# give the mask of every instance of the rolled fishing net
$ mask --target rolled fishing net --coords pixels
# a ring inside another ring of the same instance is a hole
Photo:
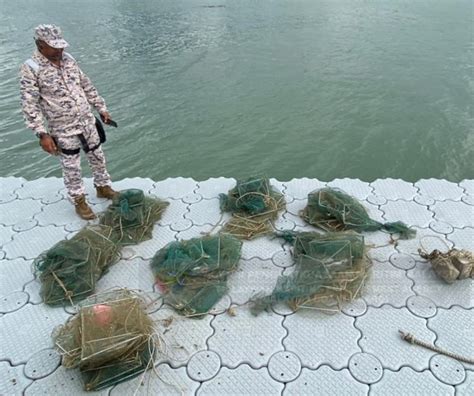
[[[412,238],[416,235],[416,231],[411,229],[403,223],[398,221],[396,222],[383,224],[370,218],[365,208],[354,198],[340,190],[331,188],[324,188],[308,194],[308,203],[301,215],[304,220],[313,226],[318,227],[327,231],[333,231],[354,230],[358,232],[384,230],[390,233],[398,233],[401,239],[408,239]]]
[[[33,263],[34,271],[41,284],[40,294],[46,304],[51,305],[60,305],[64,303],[72,303],[83,299],[94,292],[97,281],[119,257],[119,248],[112,228],[104,225],[92,225],[84,228],[69,240],[61,241],[39,256]]]
[[[433,250],[430,254],[420,249],[419,250],[419,255],[430,262],[434,271],[437,275],[439,277],[448,283],[452,283],[456,280],[461,280],[469,278],[474,278],[474,255],[472,252],[465,250],[450,249],[448,252],[444,253],[438,250]]]
[[[62,355],[62,365],[67,368],[79,368],[84,382],[84,389],[88,391],[99,390],[116,384],[136,376],[153,366],[153,358],[160,345],[156,335],[153,323],[145,311],[145,301],[139,294],[125,289],[120,289],[93,296],[81,303],[78,313],[74,316],[64,325],[56,329],[53,334],[55,345]]]
[[[369,273],[370,263],[365,253],[366,249],[363,236],[349,231],[338,233],[321,234],[312,232],[296,232],[287,231],[277,234],[293,244],[293,254],[295,262],[294,271],[288,275],[280,276],[271,295],[267,296],[258,296],[251,301],[251,312],[256,315],[263,310],[267,310],[274,304],[281,302],[285,303],[294,311],[304,308],[316,309],[327,312],[338,312],[345,302],[349,302],[360,296]]]
[[[273,231],[272,222],[277,219],[279,211],[285,209],[285,201],[283,195],[274,189],[267,178],[251,178],[243,181],[238,181],[235,187],[226,194],[219,194],[220,204],[220,208],[223,213],[227,211],[232,213],[232,219],[224,225],[222,232],[229,233],[239,238],[246,239],[251,239],[260,235]]]
[[[152,233],[154,225],[161,217],[165,209],[169,203],[156,198],[146,197],[141,189],[129,189],[120,192],[116,197],[114,197],[112,203],[101,216],[100,223],[112,227],[117,236],[118,241],[122,245],[129,245],[138,243],[152,238]]]
[[[220,234],[213,236],[209,236],[171,243],[156,253],[151,262],[152,269],[156,278],[156,284],[164,296],[164,300],[182,315],[197,317],[207,313],[221,298],[228,291],[227,282],[228,275],[236,270],[240,258],[242,241],[230,235]]]

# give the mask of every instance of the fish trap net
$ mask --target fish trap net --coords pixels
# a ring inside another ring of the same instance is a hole
[[[222,232],[228,233],[242,239],[252,239],[258,236],[272,232],[273,228],[273,222],[278,218],[278,212],[284,209],[286,205],[283,195],[274,189],[270,184],[268,178],[252,178],[242,181],[238,181],[235,187],[226,194],[219,194],[220,204],[220,208],[222,212],[232,212],[232,219],[224,225]]]
[[[145,300],[138,294],[126,289],[119,289],[92,296],[81,303],[78,313],[65,324],[56,329],[53,334],[54,343],[62,356],[62,365],[67,368],[78,368],[82,376],[85,390],[89,391],[102,389],[116,384],[137,376],[153,366],[153,359],[157,350],[160,346],[152,321],[145,311]]]
[[[370,218],[365,208],[353,197],[340,190],[331,188],[324,188],[313,192],[308,195],[308,204],[301,213],[301,217],[309,224],[327,231],[336,231],[353,230],[359,232],[384,230],[393,234],[399,234],[401,239],[408,239],[413,238],[417,232],[400,221],[384,224]]]
[[[330,313],[340,311],[343,304],[351,301],[360,296],[369,274],[370,263],[366,255],[366,249],[363,236],[350,232],[322,234],[311,232],[296,232],[287,231],[277,234],[293,244],[293,255],[295,262],[294,271],[290,274],[279,277],[271,295],[265,296],[257,296],[251,300],[251,313],[257,314],[264,310],[268,310],[273,304],[284,302],[294,311],[304,308],[315,309]]]
[[[119,248],[112,228],[104,225],[92,225],[84,228],[69,240],[64,240],[59,242],[51,248],[43,253],[34,261],[33,266],[35,274],[41,283],[40,295],[45,303],[49,305],[61,305],[65,303],[73,303],[83,299],[94,292],[97,281],[119,257]]]
[[[117,239],[121,245],[132,245],[152,238],[152,232],[155,223],[160,220],[165,209],[170,204],[157,198],[145,197],[143,191],[138,189],[129,189],[120,192],[113,198],[112,203],[100,217],[100,223],[112,227],[114,231],[117,235]]]
[[[151,264],[158,288],[163,293],[165,301],[184,316],[199,317],[207,313],[222,297],[228,291],[227,282],[228,275],[236,270],[240,258],[242,242],[233,236],[225,234],[220,234],[213,236],[207,236],[168,244],[165,248],[159,250],[152,259]]]

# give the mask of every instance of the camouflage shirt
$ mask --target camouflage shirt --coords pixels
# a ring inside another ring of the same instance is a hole
[[[36,133],[48,133],[44,124],[44,118],[47,122],[49,131],[53,135],[69,136],[80,133],[81,127],[95,120],[91,110],[91,104],[99,113],[107,111],[104,99],[100,96],[88,77],[82,71],[74,59],[68,53],[63,53],[61,67],[58,67],[45,58],[40,52],[36,51],[31,59],[40,67],[36,70],[24,63],[20,69],[20,87],[22,107],[27,126]]]

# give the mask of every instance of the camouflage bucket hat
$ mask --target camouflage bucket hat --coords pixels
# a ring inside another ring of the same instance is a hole
[[[65,48],[70,45],[64,40],[61,29],[55,25],[47,24],[41,24],[35,28],[35,39],[44,41],[50,46],[54,48]]]

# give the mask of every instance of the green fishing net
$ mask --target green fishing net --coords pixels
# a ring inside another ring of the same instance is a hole
[[[351,301],[360,295],[368,275],[370,264],[365,252],[364,236],[351,232],[321,234],[313,232],[304,232],[300,233],[288,231],[277,234],[293,244],[293,254],[295,262],[293,272],[288,275],[280,276],[271,295],[267,296],[257,296],[251,300],[251,312],[256,315],[263,310],[267,310],[274,304],[281,302],[285,303],[294,311],[303,308],[310,308],[328,312],[338,312],[344,303]]]
[[[164,300],[183,315],[198,317],[208,312],[220,299],[227,291],[227,278],[230,273],[236,270],[240,257],[242,242],[231,235],[220,234],[215,236],[209,236],[171,243],[156,253],[151,262],[152,269],[156,278],[157,287],[165,296]]]
[[[354,198],[340,190],[331,188],[324,188],[308,194],[308,203],[301,215],[304,220],[310,224],[328,231],[354,230],[358,232],[384,230],[390,233],[394,233],[399,234],[401,239],[408,239],[413,238],[417,232],[401,222],[385,223],[381,223],[370,218],[365,208]]]
[[[114,197],[112,203],[100,217],[100,223],[107,225],[113,228],[121,245],[129,245],[138,243],[152,238],[152,233],[154,225],[161,217],[163,212],[169,203],[156,198],[146,197],[141,189],[129,189],[120,192],[116,197]]]
[[[83,299],[94,292],[96,282],[109,267],[119,259],[119,248],[115,239],[113,231],[110,227],[102,225],[91,225],[84,228],[69,240],[64,240],[59,242],[47,251],[41,254],[33,263],[34,271],[41,284],[40,294],[46,304],[51,305],[60,305],[64,303],[71,303]]]
[[[93,296],[82,302],[76,315],[53,332],[53,339],[56,347],[62,355],[62,365],[67,368],[79,368],[84,382],[85,391],[99,390],[116,384],[136,376],[152,366],[155,352],[160,345],[156,335],[153,323],[145,311],[145,300],[139,294],[125,289],[120,289]]]
[[[231,212],[233,216],[231,220],[226,223],[222,231],[244,239],[251,239],[257,236],[268,233],[272,231],[272,223],[277,217],[279,211],[285,209],[285,201],[283,195],[274,189],[267,178],[249,178],[249,179],[237,182],[236,186],[226,194],[219,194],[220,204],[220,208],[222,212]]]

